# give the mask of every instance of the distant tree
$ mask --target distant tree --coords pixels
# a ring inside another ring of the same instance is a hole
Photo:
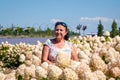
[[[48,26],[46,32],[46,33],[48,36],[52,35],[52,31]]]
[[[83,32],[83,36],[84,35],[84,31],[88,28],[87,27],[85,24],[82,28]]]
[[[99,36],[103,36],[103,33],[104,27],[101,22],[101,20],[99,20],[98,29],[97,35]]]
[[[3,28],[1,31],[1,35],[6,36],[10,34],[11,34],[10,28]]]
[[[118,36],[117,24],[115,20],[114,20],[112,24],[112,26],[111,37],[114,38],[117,34]]]
[[[30,35],[34,33],[35,31],[34,27],[27,27],[24,31],[26,35]]]
[[[23,28],[22,28],[18,26],[18,27],[15,28],[14,33],[16,35],[21,35],[23,31]]]
[[[81,35],[80,30],[82,26],[83,25],[78,24],[80,25],[77,25],[76,29],[79,31],[79,35]]]

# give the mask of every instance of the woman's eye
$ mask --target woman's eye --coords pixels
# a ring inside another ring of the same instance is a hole
[[[55,31],[59,31],[57,28]]]

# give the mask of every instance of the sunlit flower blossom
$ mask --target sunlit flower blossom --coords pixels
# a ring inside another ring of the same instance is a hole
[[[75,71],[78,66],[80,63],[80,62],[75,61],[71,61],[71,64],[69,68],[73,69]]]
[[[116,79],[112,77],[107,80],[116,80]]]
[[[16,77],[20,76],[19,75],[23,77],[24,77],[24,70],[26,66],[27,65],[23,64],[19,66],[16,71]]]
[[[96,70],[96,71],[92,73],[95,74],[97,76],[98,80],[106,80],[106,78],[105,74],[101,71],[100,70]]]
[[[106,31],[102,34],[105,36],[110,36],[110,32],[108,31]]]
[[[113,67],[115,68],[110,69],[110,74],[114,77],[119,77],[120,75],[120,69],[117,67]]]
[[[28,51],[28,53],[27,51],[25,55],[27,60],[28,58],[29,60],[32,59],[33,56],[31,51]]]
[[[83,59],[90,61],[88,60],[90,60],[88,56],[87,56],[85,52],[81,51],[78,53],[78,56],[80,60]]]
[[[118,43],[115,47],[116,50],[120,52],[120,43]]]
[[[25,60],[25,65],[27,66],[31,66],[32,65],[32,61],[30,60]]]
[[[32,65],[28,67],[25,67],[24,72],[24,78],[25,80],[29,80],[32,76],[33,79],[35,76],[35,67],[36,66]]]
[[[24,62],[25,60],[25,55],[24,54],[20,54],[19,62],[20,60],[20,62]]]
[[[82,80],[99,80],[96,75],[97,74],[93,74],[92,72],[86,71],[88,72],[83,73]]]
[[[14,69],[11,73],[7,74],[4,80],[16,80],[15,73]]]
[[[58,80],[62,78],[62,69],[61,69],[57,66],[53,65],[49,65],[48,74],[48,79],[51,80]]]
[[[76,72],[69,68],[65,68],[63,71],[63,76],[65,80],[79,80],[78,78],[78,74],[77,76]]]
[[[44,62],[41,64],[41,68],[42,67],[47,70],[48,70],[48,65],[50,65],[46,62]]]
[[[1,72],[0,73],[0,80],[4,80],[6,76],[4,76],[6,75]]]
[[[41,62],[41,61],[37,56],[33,55],[32,62],[32,64],[36,65],[34,66],[39,66]]]
[[[81,79],[82,78],[84,73],[87,72],[91,72],[91,70],[89,66],[85,63],[80,63],[77,67],[75,71],[78,75],[79,78]]]
[[[69,67],[71,64],[71,56],[67,54],[61,52],[59,53],[58,53],[56,61],[56,65],[62,68]]]
[[[100,70],[104,72],[106,72],[107,68],[107,66],[101,58],[101,57],[96,54],[92,54],[94,55],[92,56],[90,62],[90,66],[92,69],[93,70]]]
[[[42,78],[47,78],[47,70],[46,70],[40,66],[37,66],[35,72],[36,77],[38,80],[42,80]]]

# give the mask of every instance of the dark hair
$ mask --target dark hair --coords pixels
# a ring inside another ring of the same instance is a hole
[[[68,25],[64,22],[56,22],[55,24],[55,28],[59,25],[61,25],[65,27],[67,32],[67,33],[64,38],[66,40],[70,39],[69,38],[69,34],[67,26]]]

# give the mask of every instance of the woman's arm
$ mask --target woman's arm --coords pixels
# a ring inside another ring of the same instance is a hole
[[[79,61],[77,54],[76,49],[75,47],[72,47],[72,59],[76,61]]]
[[[49,47],[46,45],[43,46],[41,61],[43,62],[47,62],[48,64],[52,64],[54,63],[48,60],[49,52]]]

